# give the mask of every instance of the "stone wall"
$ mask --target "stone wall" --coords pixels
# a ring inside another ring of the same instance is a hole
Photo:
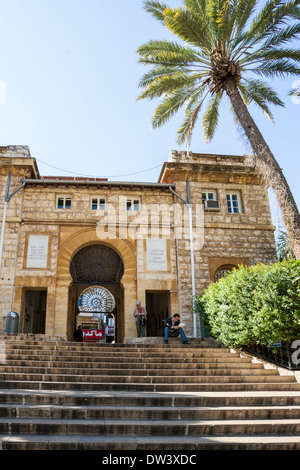
[[[72,281],[70,270],[70,262],[77,251],[89,244],[101,243],[111,247],[120,255],[125,267],[122,283],[124,291],[124,317],[122,325],[125,340],[135,335],[135,326],[132,314],[136,300],[146,301],[146,293],[160,291],[169,292],[169,314],[180,312],[188,335],[194,335],[192,306],[191,267],[188,208],[170,188],[187,201],[187,181],[188,177],[193,217],[195,277],[196,295],[200,295],[214,278],[216,271],[223,266],[227,267],[273,262],[275,254],[274,228],[272,224],[267,192],[257,177],[254,157],[188,154],[184,152],[172,152],[168,161],[164,164],[158,183],[122,183],[118,184],[102,181],[57,178],[41,178],[27,148],[0,148],[0,216],[2,215],[8,171],[12,172],[11,191],[19,186],[22,179],[26,179],[25,188],[19,191],[8,204],[0,288],[0,329],[4,330],[6,315],[12,308],[20,314],[20,326],[24,326],[24,298],[26,289],[47,289],[46,333],[71,339],[74,317],[69,292]],[[30,268],[26,265],[29,237],[34,234],[47,235],[49,240],[47,262],[43,268]],[[147,267],[147,242],[149,238],[166,240],[166,261],[156,271]],[[242,211],[236,214],[228,214],[226,191],[238,191],[241,197]],[[214,190],[221,209],[217,211],[204,210],[202,199],[202,190]],[[140,198],[142,210],[129,212],[125,210],[125,196]],[[105,197],[108,211],[91,210],[91,196]],[[67,196],[72,198],[71,209],[57,209],[57,196]]]
[[[187,177],[189,185],[190,199],[195,215],[197,206],[202,206],[202,190],[214,190],[220,205],[220,210],[216,211],[204,210],[203,217],[203,226],[200,237],[200,249],[196,249],[194,254],[195,264],[195,273],[196,295],[200,295],[210,282],[214,282],[214,277],[217,270],[222,267],[236,267],[241,264],[248,265],[273,262],[275,258],[275,247],[274,228],[272,224],[267,190],[261,183],[255,170],[255,159],[251,156],[238,156],[191,154],[187,155],[186,152],[172,152],[168,161],[164,164],[160,177],[159,182],[176,183],[176,192],[187,201]],[[179,239],[178,244],[178,256],[181,312],[183,317],[187,320],[189,333],[192,334],[191,309],[191,300],[192,294],[189,244]],[[242,209],[240,213],[234,214],[228,213],[226,194],[233,191],[240,193]],[[199,232],[201,224],[194,221],[194,236]]]
[[[20,187],[23,178],[39,177],[35,159],[32,159],[28,147],[16,146],[9,146],[7,147],[0,147],[0,211],[1,231],[4,224],[3,240],[2,259],[0,267],[0,332],[4,331],[7,314],[12,310],[16,293],[17,287],[15,280],[18,262],[19,238],[21,228],[22,218],[23,199],[24,191],[22,190],[18,191],[7,203],[6,217],[4,222],[4,208],[7,189],[9,196]]]

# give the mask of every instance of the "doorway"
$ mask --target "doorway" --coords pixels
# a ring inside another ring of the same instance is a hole
[[[47,297],[47,290],[25,290],[25,306],[24,329],[24,333],[45,334],[46,311]]]
[[[162,336],[163,326],[164,322],[169,315],[169,291],[146,291],[146,299],[147,321],[147,336]]]
[[[79,324],[84,323],[90,327],[90,330],[94,328],[103,329],[105,342],[115,341],[116,342],[122,342],[124,335],[124,303],[123,288],[121,282],[124,271],[123,263],[118,253],[111,248],[107,246],[99,244],[93,244],[85,247],[78,251],[73,258],[70,265],[70,271],[73,281],[70,286],[69,291],[69,310],[68,333],[69,338],[72,339],[74,330]],[[109,299],[113,301],[113,305],[108,306],[106,302],[102,303],[105,299]],[[82,305],[82,299],[85,301]]]

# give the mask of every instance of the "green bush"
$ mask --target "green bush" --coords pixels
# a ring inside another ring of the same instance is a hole
[[[195,310],[201,313],[201,317],[206,333],[227,346],[242,347],[260,343],[265,345],[278,340],[287,341],[300,337],[300,260],[288,260],[268,265],[261,264],[249,267],[239,267],[217,283],[211,284],[202,296],[195,301]]]

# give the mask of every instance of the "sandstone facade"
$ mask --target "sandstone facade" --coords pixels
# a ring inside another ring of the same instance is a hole
[[[116,341],[125,341],[136,335],[133,313],[137,299],[148,309],[147,335],[160,335],[162,319],[180,311],[188,335],[201,335],[199,320],[195,323],[192,311],[193,278],[195,294],[199,295],[209,284],[235,266],[272,262],[275,257],[275,244],[267,191],[260,182],[255,170],[255,159],[251,156],[239,156],[191,154],[184,152],[172,152],[162,168],[158,183],[117,183],[94,178],[41,177],[35,160],[27,147],[1,147],[0,152],[0,217],[2,222],[5,205],[6,215],[2,237],[3,243],[0,282],[0,331],[4,332],[8,313],[13,310],[19,314],[19,331],[59,336],[71,340],[78,318],[78,300],[81,293],[91,286],[100,285],[110,291],[116,302],[114,311],[117,329]],[[84,247],[96,247],[102,260],[81,257],[82,279],[71,268],[73,260],[82,255]],[[122,271],[121,279],[108,279],[113,270],[110,250],[117,254]],[[190,202],[193,217],[194,279],[191,267],[190,223],[188,205],[184,202]],[[10,176],[9,194],[16,193],[4,204]]]

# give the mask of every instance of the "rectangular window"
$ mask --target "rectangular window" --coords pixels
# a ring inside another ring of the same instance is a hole
[[[103,197],[92,197],[91,200],[91,209],[94,210],[105,210],[106,208],[106,199]]]
[[[71,209],[71,196],[58,196],[57,199],[56,208],[59,209]]]
[[[131,198],[127,197],[126,204],[126,210],[129,211],[139,211],[140,209],[140,199],[138,198]]]
[[[217,200],[216,190],[203,190],[202,193],[202,202],[209,200]]]
[[[237,192],[233,193],[229,192],[228,191],[226,196],[227,198],[227,202],[228,212],[231,213],[240,213],[242,212],[241,205],[241,201],[240,194]]]

